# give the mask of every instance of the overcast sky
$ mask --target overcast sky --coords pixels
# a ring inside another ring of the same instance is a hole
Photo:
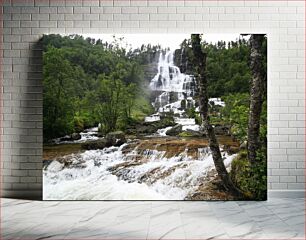
[[[186,38],[190,38],[190,34],[167,34],[163,34],[82,34],[85,38],[89,37],[103,40],[103,41],[112,42],[114,35],[118,38],[119,37],[124,37],[124,41],[133,48],[139,47],[143,44],[148,45],[146,44],[156,45],[160,44],[164,48],[168,47],[172,50],[179,48],[179,44]],[[226,42],[238,39],[240,35],[238,33],[234,34],[204,34],[202,38],[207,42],[215,43],[221,40],[226,41]]]

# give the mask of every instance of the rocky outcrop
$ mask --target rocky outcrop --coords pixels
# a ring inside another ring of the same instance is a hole
[[[87,150],[91,150],[102,149],[106,147],[116,146],[120,146],[125,143],[126,143],[126,139],[124,133],[121,131],[117,131],[115,132],[111,132],[107,134],[105,138],[97,140],[85,142],[86,143],[82,143],[81,148]]]
[[[120,146],[125,143],[126,143],[126,140],[124,132],[120,131],[115,131],[117,132],[111,132],[107,134],[105,138],[107,142],[107,145],[114,146]]]
[[[157,61],[146,65],[143,65],[144,73],[144,78],[148,83],[150,82],[153,77],[154,79],[154,77],[158,71],[158,59]]]
[[[170,129],[166,132],[166,135],[171,136],[175,136],[179,135],[182,131],[182,125],[178,124],[176,125]]]
[[[81,137],[80,133],[73,133],[70,135],[68,135],[60,138],[60,141],[73,141],[80,140],[81,138]]]
[[[104,139],[102,139],[86,142],[81,144],[81,148],[87,150],[91,150],[102,149],[106,147],[107,147],[107,141],[104,137]]]
[[[193,73],[193,66],[191,62],[187,59],[190,59],[190,57],[188,57],[188,50],[185,48],[179,48],[181,49],[176,49],[174,53],[174,64],[180,68],[180,70],[182,73],[191,74]]]
[[[156,133],[158,129],[160,129],[175,125],[175,123],[173,119],[173,117],[163,117],[165,118],[161,118],[161,120],[153,122],[147,122],[137,123],[129,126],[126,130],[126,134],[130,134],[133,135],[135,134],[139,136],[148,135]]]

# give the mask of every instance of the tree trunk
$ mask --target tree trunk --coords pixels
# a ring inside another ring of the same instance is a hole
[[[227,171],[223,161],[219,146],[218,141],[215,135],[214,129],[210,123],[208,113],[208,85],[206,75],[206,53],[203,52],[201,48],[201,39],[199,34],[192,34],[191,37],[192,42],[193,58],[193,64],[195,68],[195,76],[197,88],[198,99],[200,114],[202,121],[202,125],[208,137],[210,150],[211,150],[214,163],[216,169],[219,177],[221,178],[223,185],[226,190],[230,191],[237,196],[241,196],[241,191],[235,187]]]
[[[250,38],[251,52],[251,57],[250,55],[251,60],[250,65],[252,73],[252,78],[250,82],[250,108],[248,126],[248,147],[247,145],[248,153],[248,158],[251,164],[254,164],[256,161],[256,153],[260,147],[260,118],[262,106],[262,97],[264,88],[263,87],[265,75],[263,72],[262,59],[261,47],[264,39],[264,35],[258,34],[252,34]]]

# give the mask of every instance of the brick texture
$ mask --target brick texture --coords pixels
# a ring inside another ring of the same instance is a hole
[[[304,190],[305,186],[304,170],[305,166],[305,60],[305,12],[304,1],[234,1],[166,0],[162,1],[152,0],[77,0],[73,1],[37,0],[7,0],[2,2],[3,33],[1,51],[3,55],[2,74],[2,145],[1,167],[2,185],[2,195],[9,196],[19,191],[29,192],[34,191],[41,193],[42,185],[42,70],[42,57],[41,46],[37,43],[42,34],[55,33],[132,32],[162,32],[169,33],[184,32],[188,33],[195,32],[211,33],[215,32],[228,33],[233,32],[268,33],[268,159],[269,163],[268,182],[270,190]]]

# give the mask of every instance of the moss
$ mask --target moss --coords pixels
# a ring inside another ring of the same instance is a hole
[[[178,134],[180,135],[178,136],[183,137],[193,137],[193,134],[189,132],[185,131]]]
[[[266,155],[259,152],[258,155],[258,162],[252,166],[247,159],[247,151],[241,151],[238,155],[233,161],[231,165],[231,170],[230,175],[234,183],[238,188],[242,190],[246,198],[254,200],[267,200],[267,179]]]

